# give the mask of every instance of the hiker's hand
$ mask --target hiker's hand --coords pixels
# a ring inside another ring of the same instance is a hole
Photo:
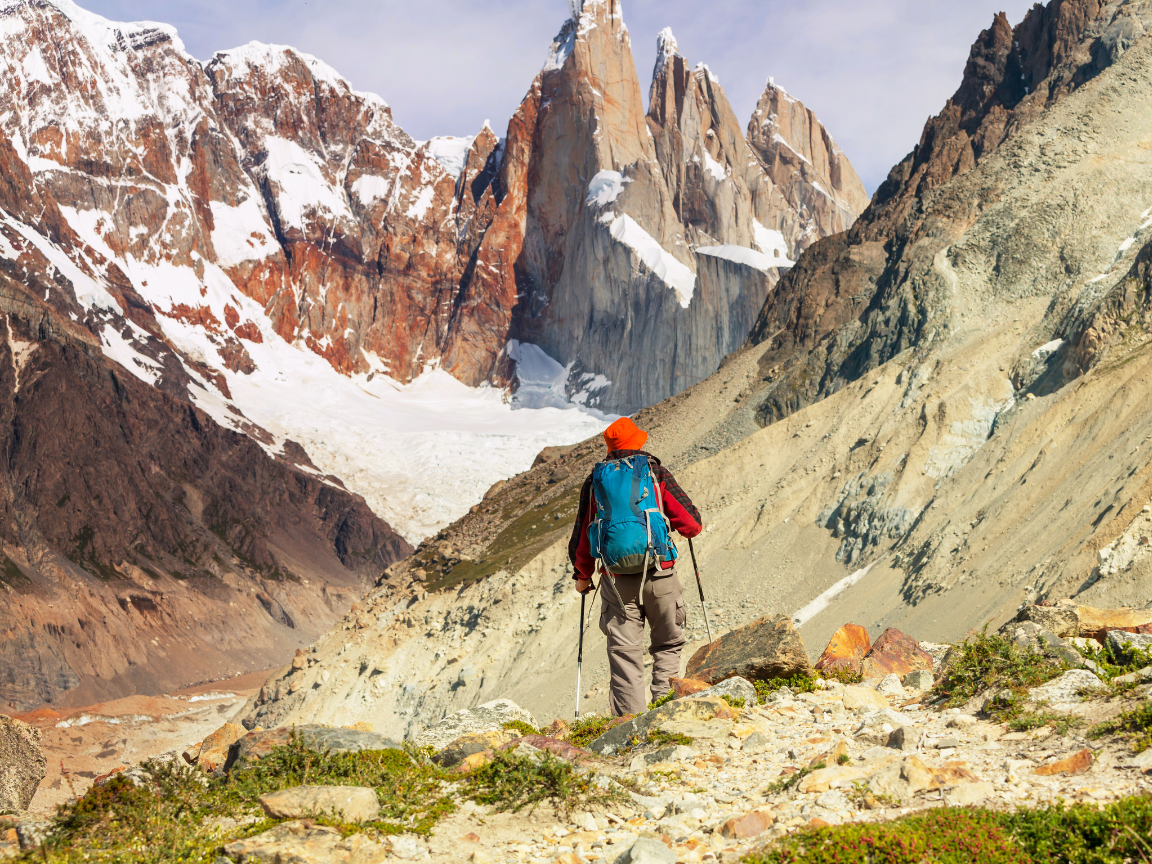
[[[576,579],[576,589],[579,594],[585,594],[590,588],[592,579],[581,578]]]

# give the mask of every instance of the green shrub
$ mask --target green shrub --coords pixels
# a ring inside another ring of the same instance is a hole
[[[1057,677],[1069,668],[1066,663],[1055,661],[1033,651],[1021,648],[1014,642],[996,634],[988,635],[986,626],[981,632],[972,634],[963,642],[953,647],[948,664],[931,692],[945,699],[948,705],[960,705],[982,692],[1007,690],[1015,697],[997,706],[990,712],[999,718],[1011,710],[1012,704],[1020,699],[1028,689],[1042,684]]]
[[[591,715],[575,721],[569,728],[567,741],[575,746],[586,747],[593,741],[614,726],[621,722],[621,718],[604,717],[597,715]]]
[[[944,808],[913,814],[890,822],[849,824],[801,831],[743,859],[749,864],[1049,864],[1123,864],[1152,861],[1152,797],[1130,797],[1100,809],[1092,805],[1058,806],[1008,812],[969,808]]]
[[[541,734],[539,730],[524,721],[514,720],[503,724],[503,729],[509,731],[514,731],[518,733],[522,736],[535,735]]]
[[[646,743],[656,746],[673,746],[678,745],[689,746],[693,743],[693,739],[686,735],[678,733],[669,733],[657,727],[648,730],[646,734]]]
[[[745,706],[746,702],[745,698],[732,696],[729,694],[721,694],[723,699],[732,707],[738,710],[742,710]]]
[[[551,802],[566,819],[573,810],[586,810],[596,805],[605,805],[624,799],[624,794],[617,790],[604,790],[594,784],[594,775],[580,773],[570,764],[546,753],[538,757],[523,756],[508,752],[497,752],[491,762],[465,776],[466,796],[477,803],[489,805],[502,812],[518,812],[525,808],[534,809],[543,802]]]
[[[1098,738],[1108,734],[1120,734],[1130,739],[1135,751],[1139,753],[1152,748],[1152,703],[1145,703],[1135,709],[1123,712],[1114,719],[1097,724],[1089,733],[1089,737]]]
[[[653,710],[673,701],[676,697],[675,691],[669,690],[665,695],[649,703],[647,707],[648,710]]]
[[[817,679],[815,675],[797,675],[788,679],[776,678],[765,681],[759,680],[753,682],[759,703],[764,704],[772,693],[784,687],[790,688],[793,693],[815,692]]]

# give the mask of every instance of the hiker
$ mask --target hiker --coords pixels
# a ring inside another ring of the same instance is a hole
[[[593,573],[599,568],[602,601],[600,629],[606,635],[611,677],[609,704],[613,716],[645,712],[648,700],[644,698],[643,637],[645,620],[651,629],[649,652],[653,659],[651,694],[653,702],[669,691],[669,677],[679,673],[679,657],[684,644],[685,607],[682,586],[673,569],[677,554],[669,528],[690,539],[702,531],[701,514],[658,459],[642,449],[649,436],[626,417],[613,422],[604,433],[608,453],[605,461],[598,464],[583,485],[568,553],[575,570],[576,591],[583,594],[591,590]]]

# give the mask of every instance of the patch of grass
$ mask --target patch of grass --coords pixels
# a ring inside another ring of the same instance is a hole
[[[1001,722],[1006,722],[1010,730],[1014,732],[1024,732],[1050,725],[1059,736],[1066,736],[1071,731],[1084,725],[1083,719],[1069,714],[1061,714],[1041,709],[1036,712],[1025,711],[1022,707],[1015,705],[1008,709],[1001,717]]]
[[[178,864],[213,864],[218,846],[268,829],[275,822],[266,818],[256,800],[259,795],[298,785],[360,785],[375,788],[381,807],[380,820],[353,827],[329,822],[347,832],[362,831],[374,837],[405,832],[428,835],[438,820],[456,808],[447,786],[454,779],[412,752],[389,750],[342,754],[320,753],[309,749],[294,735],[287,746],[275,748],[268,757],[223,779],[210,779],[197,769],[175,762],[145,761],[141,786],[117,776],[105,785],[93,788],[81,799],[60,809],[42,850],[27,853],[25,860],[54,864]],[[237,826],[231,820],[254,819],[250,824]]]
[[[798,771],[785,777],[783,777],[766,787],[763,794],[768,795],[776,794],[797,786],[804,777],[813,772],[827,767],[825,762],[820,762],[812,766],[802,768]]]
[[[1114,653],[1110,642],[1098,647],[1077,647],[1078,652],[1087,659],[1092,660],[1100,669],[1100,676],[1109,686],[1109,696],[1119,696],[1143,683],[1139,681],[1127,682],[1115,682],[1116,678],[1135,672],[1152,665],[1152,651],[1148,651],[1132,648],[1130,660]]]
[[[1014,642],[996,634],[988,634],[986,625],[981,632],[972,634],[963,642],[954,647],[952,656],[943,675],[936,683],[932,692],[950,706],[962,705],[979,693],[990,690],[1009,691],[1014,698],[1006,700],[991,713],[998,718],[1007,714],[1028,689],[1038,686],[1059,676],[1069,668],[1067,664],[1019,647]]]
[[[666,694],[658,699],[651,702],[647,705],[648,710],[654,710],[676,699],[676,695],[674,691],[670,690]]]
[[[848,764],[850,761],[850,757],[846,753],[841,753],[837,758],[837,764],[842,766]]]
[[[626,796],[618,790],[600,788],[595,784],[593,775],[579,772],[570,764],[545,753],[538,758],[497,751],[492,762],[468,774],[465,780],[467,797],[478,803],[489,805],[502,812],[519,812],[526,808],[531,810],[548,801],[566,818],[575,810],[584,810],[624,800]]]
[[[679,733],[670,733],[658,727],[647,730],[646,743],[657,747],[682,745],[689,746],[693,743],[693,739],[686,735]]]
[[[816,675],[797,675],[788,679],[776,678],[765,681],[759,680],[753,682],[759,703],[764,704],[772,693],[784,687],[788,687],[794,693],[801,693],[814,692],[816,688]]]
[[[524,721],[514,720],[503,724],[503,730],[518,732],[521,736],[536,735],[543,734],[537,729]]]
[[[745,698],[732,696],[729,694],[721,694],[723,699],[732,707],[738,710],[744,709],[746,702]]]
[[[821,670],[819,675],[825,679],[837,682],[846,685],[860,684],[863,680],[862,674],[846,668],[838,668],[830,670]]]
[[[621,722],[623,718],[604,717],[597,715],[591,715],[579,719],[570,725],[567,737],[567,741],[573,745],[586,748],[589,744],[609,729]]]
[[[1139,753],[1152,748],[1152,703],[1146,703],[1132,710],[1123,712],[1113,719],[1096,725],[1088,734],[1091,738],[1099,738],[1109,734],[1120,734],[1130,739],[1135,752]]]
[[[968,808],[945,808],[914,814],[890,822],[863,823],[804,830],[744,859],[747,864],[831,864],[835,862],[869,864],[1043,864],[1048,861],[1063,864],[1123,864],[1152,861],[1152,797],[1133,797],[1099,809],[1092,805],[1056,806],[1007,812]]]

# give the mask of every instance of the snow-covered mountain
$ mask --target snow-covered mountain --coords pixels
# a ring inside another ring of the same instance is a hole
[[[29,189],[52,202],[69,241],[5,212],[3,256],[34,243],[73,287],[76,320],[99,338],[105,353],[147,383],[195,404],[223,425],[251,435],[275,457],[293,440],[306,451],[317,477],[337,476],[408,537],[417,541],[463,513],[494,481],[526,468],[540,447],[586,438],[602,420],[595,411],[633,411],[706,377],[745,337],[782,267],[810,242],[847,224],[864,202],[863,189],[833,144],[833,165],[808,159],[789,183],[836,202],[831,219],[781,180],[770,147],[810,154],[809,138],[832,141],[815,122],[791,143],[786,121],[767,145],[749,149],[716,79],[703,65],[690,71],[667,32],[646,116],[618,0],[588,0],[564,26],[504,139],[486,125],[473,137],[415,141],[396,124],[382,98],[356,91],[331,66],[291,48],[252,43],[200,62],[189,56],[171,26],[111,23],[65,0],[6,0],[0,4],[0,90],[9,109],[0,118],[0,132],[31,177]],[[49,292],[42,302],[64,312],[66,296]],[[521,394],[509,405],[502,392],[510,383]]]

